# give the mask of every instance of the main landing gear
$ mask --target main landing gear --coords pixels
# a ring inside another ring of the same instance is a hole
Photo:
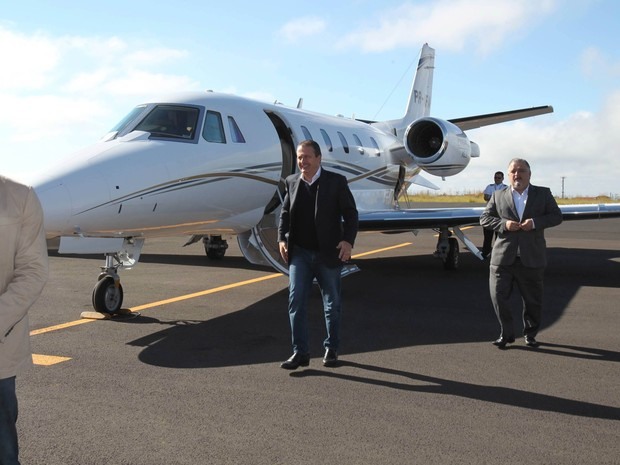
[[[224,238],[223,240],[221,235],[210,235],[202,238],[203,243],[207,257],[213,260],[220,260],[224,258],[228,246],[227,242]]]
[[[458,226],[454,226],[450,231],[446,225],[439,229],[439,234],[436,251],[434,252],[434,256],[441,259],[446,270],[453,270],[458,268],[459,264],[459,242],[457,238],[479,259],[483,261],[484,257],[479,249],[475,245],[463,232]]]
[[[457,238],[452,237],[452,233],[447,226],[439,229],[439,234],[436,251],[435,251],[434,256],[443,260],[444,270],[453,270],[458,268],[459,262],[459,244]]]

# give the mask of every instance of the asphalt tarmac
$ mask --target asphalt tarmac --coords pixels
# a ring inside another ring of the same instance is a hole
[[[135,313],[110,320],[81,320],[81,312],[91,310],[91,292],[102,261],[100,257],[50,256],[50,281],[30,313],[36,367],[18,379],[20,445],[22,465],[297,464],[619,464],[620,455],[620,220],[567,222],[547,231],[549,265],[547,269],[544,320],[539,349],[526,348],[521,338],[503,352],[490,344],[499,331],[488,293],[488,265],[462,250],[459,270],[447,271],[431,255],[436,240],[432,231],[400,235],[360,234],[353,256],[361,271],[345,279],[343,287],[344,308],[340,367],[322,367],[324,327],[318,289],[310,302],[311,362],[309,367],[288,373],[278,365],[291,354],[287,310],[287,278],[268,269],[247,264],[233,239],[223,261],[208,261],[199,243],[182,249],[185,237],[146,242],[139,266],[123,272],[124,306]],[[483,243],[480,227],[468,232],[477,244]],[[515,322],[520,333],[519,300],[515,298]]]

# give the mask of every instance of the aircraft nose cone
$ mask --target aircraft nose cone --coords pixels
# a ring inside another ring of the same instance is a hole
[[[68,190],[62,183],[50,183],[35,188],[43,209],[44,215],[44,225],[47,237],[49,238],[61,235],[66,231],[71,213],[71,202]]]

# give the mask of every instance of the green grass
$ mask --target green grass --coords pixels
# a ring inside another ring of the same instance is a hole
[[[400,198],[402,202],[428,202],[451,203],[462,203],[485,204],[482,192],[478,193],[465,194],[461,195],[435,194],[430,193],[419,193],[412,195],[406,195]],[[601,195],[594,197],[580,197],[562,198],[556,197],[557,203],[561,205],[576,204],[592,204],[615,203],[620,203],[620,199],[613,199],[608,196]]]

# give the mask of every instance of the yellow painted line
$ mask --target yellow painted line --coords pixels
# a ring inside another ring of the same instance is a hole
[[[129,308],[130,312],[136,312],[155,307],[203,296],[235,288],[284,276],[282,273],[275,273],[269,275],[223,286],[216,288],[173,298]],[[355,258],[378,253],[410,245],[412,243],[405,243],[399,245],[371,251],[355,255],[351,258]]]
[[[49,366],[53,365],[67,361],[72,359],[70,357],[52,356],[36,354],[32,354],[33,363],[36,365]]]
[[[476,227],[478,226],[466,226],[460,229],[463,231],[467,231],[465,230],[471,229]],[[437,234],[434,234],[434,237],[438,237],[439,236],[438,232]]]
[[[357,258],[382,252],[392,250],[410,245],[413,244],[410,242],[406,242],[408,243],[404,243],[397,245],[388,247],[367,252],[358,254],[352,256],[352,258]]]
[[[226,285],[211,289],[146,304],[133,307],[128,309],[131,313],[186,300],[232,289],[239,287],[264,281],[285,276],[280,273],[274,273],[265,276]],[[30,336],[38,335],[88,323],[99,320],[93,319],[81,319],[65,323],[31,331]],[[357,258],[403,247],[412,244],[409,242],[401,244],[358,254],[352,257]]]
[[[86,320],[80,319],[82,320],[77,320],[61,324],[35,330],[30,331],[30,336],[41,334],[54,331],[71,327],[87,323],[88,323],[92,320]]]
[[[275,273],[269,275],[240,282],[222,286],[215,288],[194,293],[176,297],[155,302],[129,308],[130,312],[135,312],[155,307],[177,302],[203,296],[239,287],[283,276],[281,273]]]

